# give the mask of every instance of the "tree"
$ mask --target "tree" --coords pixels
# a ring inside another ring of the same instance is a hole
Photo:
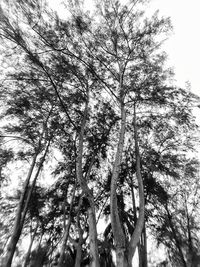
[[[80,1],[67,4],[70,15],[62,21],[56,13],[49,11],[47,5],[40,6],[38,2],[18,0],[12,3],[11,11],[18,9],[18,20],[6,14],[6,10],[1,9],[1,38],[10,49],[14,45],[19,57],[18,63],[13,65],[12,73],[7,73],[3,89],[6,106],[4,113],[7,118],[17,120],[4,128],[4,138],[14,137],[23,142],[22,151],[15,152],[21,160],[33,158],[33,162],[23,188],[18,206],[19,214],[16,218],[16,225],[20,226],[12,248],[6,266],[10,266],[17,243],[25,226],[26,213],[31,210],[31,198],[36,192],[36,183],[43,164],[49,164],[50,158],[59,153],[59,164],[53,167],[56,181],[43,197],[44,201],[43,210],[36,209],[33,217],[38,223],[37,234],[40,240],[36,240],[38,248],[44,248],[44,253],[41,259],[51,263],[56,254],[56,261],[61,267],[68,258],[78,267],[87,259],[91,266],[100,266],[102,262],[101,251],[105,254],[110,265],[111,248],[115,250],[117,266],[132,266],[132,261],[137,245],[139,249],[139,255],[146,254],[146,229],[160,204],[165,208],[171,196],[163,180],[177,178],[185,150],[194,146],[183,132],[190,132],[193,125],[190,105],[196,98],[191,93],[170,84],[169,80],[173,75],[172,71],[164,67],[166,55],[160,51],[161,39],[171,28],[169,19],[159,18],[157,13],[148,19],[140,8],[143,1],[131,1],[129,5],[123,5],[118,1],[97,1],[93,16],[84,11],[84,7]],[[96,223],[102,214],[110,216],[109,231],[100,242],[97,230]],[[31,184],[31,176],[35,167],[36,172]],[[38,254],[32,250],[27,255]],[[156,205],[151,206],[152,198]],[[58,255],[56,250],[60,242]],[[184,136],[184,143],[179,137]],[[104,244],[110,248],[103,249]]]
[[[159,223],[157,224],[155,233],[156,233],[158,244],[165,244],[169,257],[170,262],[179,266],[196,266],[198,258],[198,248],[199,246],[197,234],[199,230],[198,221],[194,218],[196,217],[195,213],[198,212],[198,206],[196,198],[197,193],[199,189],[198,168],[198,163],[195,159],[184,163],[182,173],[185,178],[181,180],[178,187],[173,186],[171,189],[171,195],[168,200],[160,210],[159,213]],[[193,195],[192,192],[196,192]]]
[[[7,127],[7,132],[19,132],[23,134],[24,129],[25,131],[25,139],[27,134],[31,141],[32,141],[36,144],[34,144],[31,152],[32,160],[27,176],[26,180],[24,182],[22,191],[18,205],[12,234],[9,242],[7,248],[7,254],[5,258],[5,266],[10,266],[12,261],[16,246],[22,231],[23,226],[31,196],[35,186],[38,177],[42,168],[47,153],[50,145],[51,137],[47,139],[48,132],[47,131],[47,122],[49,118],[49,113],[43,123],[43,127],[42,131],[39,135],[38,141],[32,140],[34,132],[29,132],[30,128],[28,128],[28,132],[26,132],[27,123],[24,126],[24,122],[26,123],[29,118],[23,118],[21,121],[21,125],[11,128]],[[6,116],[18,112],[20,112],[16,114],[21,118],[25,114],[21,114],[21,111],[16,111],[15,107],[8,109]],[[33,176],[33,171],[36,165],[37,165],[31,187],[30,184],[31,176]],[[42,151],[43,153],[37,164],[37,157]],[[45,134],[46,140],[42,143]],[[15,98],[15,104],[17,105],[18,103]],[[23,105],[20,105],[20,109],[23,108]]]

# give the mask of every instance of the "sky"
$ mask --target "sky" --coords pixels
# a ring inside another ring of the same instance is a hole
[[[189,81],[191,84],[191,90],[200,96],[200,67],[199,69],[200,61],[200,0],[153,0],[149,3],[148,8],[156,10],[156,9],[160,9],[160,15],[168,16],[171,17],[173,28],[173,33],[166,42],[163,48],[167,53],[169,58],[169,62],[172,67],[174,67],[175,77],[179,86],[184,86],[186,81]]]
[[[173,67],[175,73],[176,85],[184,88],[186,82],[188,81],[191,85],[191,91],[200,97],[200,28],[200,0],[151,0],[148,5],[148,8],[154,10],[159,10],[160,15],[170,17],[173,27],[173,31],[168,40],[164,43],[163,50],[167,51],[168,57],[168,62],[169,66]],[[200,125],[200,108],[193,108],[193,114],[195,115],[197,124]],[[196,155],[200,160],[200,147]],[[200,137],[200,131],[196,134]],[[200,104],[200,100],[198,104]]]

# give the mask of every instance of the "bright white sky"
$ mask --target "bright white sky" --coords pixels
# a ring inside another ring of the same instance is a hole
[[[174,66],[177,81],[179,86],[184,86],[185,81],[189,81],[192,87],[192,91],[200,96],[200,70],[199,66],[200,62],[200,0],[153,0],[148,4],[149,8],[155,9],[159,9],[161,15],[167,16],[171,17],[172,24],[174,28],[173,34],[165,44],[164,48],[169,56],[169,61],[170,65]]]

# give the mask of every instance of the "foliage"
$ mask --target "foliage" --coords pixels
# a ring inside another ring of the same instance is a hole
[[[144,187],[145,213],[144,227],[138,245],[140,253],[145,253],[146,231],[155,237],[158,243],[165,245],[170,261],[177,266],[189,266],[186,264],[197,262],[199,245],[198,238],[199,222],[197,218],[198,210],[199,185],[198,162],[190,157],[197,143],[195,136],[197,130],[191,108],[198,98],[186,89],[176,87],[171,81],[173,77],[172,70],[165,67],[166,55],[160,48],[163,39],[171,29],[170,19],[160,18],[157,12],[150,18],[145,18],[145,13],[141,8],[144,1],[132,1],[126,5],[116,1],[96,1],[94,13],[85,12],[81,1],[68,2],[68,11],[71,15],[61,20],[56,12],[51,11],[46,3],[41,7],[38,1],[15,0],[10,7],[12,11],[9,16],[6,8],[0,7],[0,38],[5,44],[4,54],[15,48],[10,56],[12,67],[5,72],[5,80],[2,86],[1,99],[4,103],[1,118],[2,123],[1,132],[0,182],[5,190],[4,182],[10,175],[11,180],[17,179],[17,175],[11,175],[5,171],[9,164],[14,174],[17,169],[16,165],[21,162],[23,171],[19,174],[21,181],[19,188],[14,188],[13,196],[0,195],[3,209],[0,214],[13,224],[1,223],[3,242],[1,252],[6,254],[5,244],[15,220],[13,213],[18,205],[25,220],[21,224],[22,230],[19,236],[19,250],[23,251],[23,242],[30,234],[32,243],[26,257],[30,265],[64,264],[66,262],[79,266],[92,262],[91,231],[91,209],[98,222],[104,220],[107,224],[102,234],[98,233],[96,242],[100,266],[113,266],[112,254],[116,249],[116,238],[110,218],[112,213],[110,198],[112,194],[113,172],[118,147],[122,144],[122,151],[117,169],[116,194],[117,209],[124,238],[126,255],[131,240],[135,233],[136,226],[140,213],[139,203],[141,199],[139,183],[137,179],[138,165],[138,153],[135,140],[138,141],[141,175]],[[120,141],[122,117],[122,106],[125,111],[124,139]],[[29,179],[24,179],[24,173],[29,173],[31,169],[31,161],[36,158]],[[17,9],[19,20],[12,15]],[[62,246],[65,254],[61,255]],[[58,262],[63,255],[63,262]],[[19,258],[25,262],[25,257]]]

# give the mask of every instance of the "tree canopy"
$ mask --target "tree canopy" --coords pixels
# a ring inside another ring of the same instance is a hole
[[[2,105],[1,111],[0,150],[0,167],[1,237],[0,244],[1,266],[51,266],[132,267],[137,254],[139,267],[150,267],[152,256],[149,249],[150,241],[163,248],[163,263],[156,262],[153,266],[196,266],[200,262],[199,247],[199,163],[194,151],[200,143],[197,137],[198,128],[192,110],[199,100],[188,87],[180,88],[175,84],[173,70],[165,65],[167,55],[162,50],[162,43],[172,29],[170,19],[161,17],[158,11],[150,17],[145,14],[145,0],[132,0],[125,4],[113,0],[94,1],[94,7],[91,12],[84,9],[84,1],[65,1],[66,19],[60,18],[58,13],[50,9],[47,1],[15,0],[10,3],[4,0],[0,6],[0,34],[2,58],[1,91],[0,97]]]

